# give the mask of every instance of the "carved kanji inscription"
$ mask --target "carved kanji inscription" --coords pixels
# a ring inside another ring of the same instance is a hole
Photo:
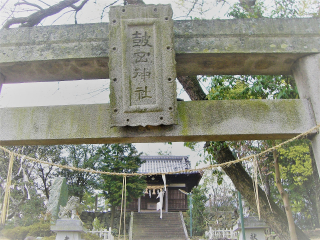
[[[176,124],[177,120],[176,105],[175,64],[173,46],[173,32],[172,11],[170,5],[153,5],[137,6],[129,5],[124,7],[112,7],[110,11],[110,58],[109,62],[111,83],[110,92],[110,103],[112,114],[111,118],[112,126],[128,126],[167,125]]]

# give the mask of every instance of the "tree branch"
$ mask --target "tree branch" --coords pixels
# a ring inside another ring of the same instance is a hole
[[[38,8],[38,9],[43,10],[43,8],[36,4],[28,2],[24,0],[22,1],[24,2],[18,2],[14,4],[15,6],[22,5],[26,5]]]
[[[79,6],[71,5],[71,6],[76,12],[80,11],[83,7],[89,0],[83,0],[81,4]]]
[[[0,13],[2,10],[9,1],[10,0],[6,0],[6,1],[0,8]]]
[[[196,76],[181,76],[177,78],[180,83],[189,96],[191,100],[195,101],[198,100],[206,100],[206,95],[201,86]]]
[[[272,211],[269,206],[269,202],[264,191],[260,187],[258,188],[259,194],[259,199],[262,219],[276,232],[281,239],[286,240],[290,239],[288,224],[285,213],[270,199],[270,203],[272,208]],[[254,192],[252,179],[240,163],[239,163],[228,166],[222,168],[232,181],[237,190],[241,193],[251,206],[254,208],[256,207],[255,193]],[[191,100],[202,100],[204,99],[203,95],[205,95],[200,85],[196,80],[198,78],[189,76],[187,77],[178,77],[179,82],[181,83],[185,90],[189,95]],[[232,153],[230,149],[225,142],[218,142],[212,145],[211,142],[206,142],[205,148],[212,147],[215,160],[219,163],[226,163],[224,162],[235,160],[235,158]],[[309,239],[303,232],[300,228],[296,227],[296,232],[300,240],[305,240]]]
[[[51,6],[47,3],[41,0],[37,0],[40,2],[50,7]]]
[[[240,4],[241,7],[242,5],[243,9],[244,9],[249,13],[254,14],[254,12],[255,12],[253,7],[255,6],[256,2],[256,0],[239,0]],[[259,17],[263,17],[260,15],[259,13]]]
[[[36,12],[27,17],[15,18],[10,19],[4,24],[3,28],[7,29],[11,26],[15,24],[22,24],[19,26],[24,27],[31,27],[36,25],[40,23],[43,19],[47,17],[55,14],[79,1],[80,0],[63,0],[56,4],[47,8]]]
[[[79,6],[71,5],[71,7],[75,10],[75,14],[74,16],[75,20],[75,24],[77,24],[77,15],[78,11],[80,11],[83,7],[89,0],[83,0],[83,1]]]
[[[189,16],[195,7],[198,1],[199,0],[194,0],[193,4],[188,13],[187,16]]]

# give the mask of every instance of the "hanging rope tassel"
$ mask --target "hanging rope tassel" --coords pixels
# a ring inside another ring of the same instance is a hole
[[[162,178],[164,183],[164,192],[166,192],[166,175],[164,174],[162,174]]]
[[[260,179],[262,183],[262,184],[264,187],[264,191],[267,198],[267,199],[271,212],[273,212],[273,210],[270,203],[269,197],[267,193],[266,186],[265,188],[266,185],[264,183],[260,169],[261,168],[258,168],[259,172]]]
[[[14,154],[12,153],[10,153],[10,159],[8,169],[7,180],[6,184],[4,200],[3,205],[1,216],[1,224],[5,224],[6,219],[7,215],[8,209],[9,204],[10,190],[12,175],[12,171],[14,158]]]
[[[254,156],[253,167],[253,185],[255,196],[256,203],[257,207],[258,217],[259,215],[259,221],[260,219],[260,208],[258,188],[259,188],[258,181],[258,164],[256,156]]]
[[[123,236],[124,234],[124,239],[126,239],[126,176],[124,176],[124,232]]]
[[[122,216],[123,202],[124,194],[124,190],[125,176],[123,176],[122,192],[121,205],[120,216],[119,229],[118,240],[120,239],[121,229],[121,222]]]

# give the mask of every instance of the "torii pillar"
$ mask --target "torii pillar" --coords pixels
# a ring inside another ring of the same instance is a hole
[[[307,99],[310,103],[312,107],[315,120],[317,125],[320,124],[320,82],[319,84],[320,78],[320,54],[312,55],[298,59],[293,66],[293,75],[295,79],[299,93],[300,99]],[[320,176],[320,138],[319,134],[314,135],[311,140],[312,142],[312,146],[314,155],[318,170]]]

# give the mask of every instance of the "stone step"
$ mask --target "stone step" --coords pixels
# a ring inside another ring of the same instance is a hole
[[[176,212],[174,213],[163,213],[163,217],[161,220],[159,213],[134,213],[133,218],[133,240],[154,239],[174,239],[178,240],[181,239],[185,239],[185,236],[180,216],[180,213]]]

